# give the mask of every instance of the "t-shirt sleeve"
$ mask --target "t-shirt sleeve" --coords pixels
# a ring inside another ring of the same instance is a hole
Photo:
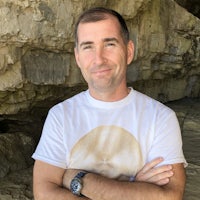
[[[38,145],[36,149],[36,150],[32,156],[33,159],[42,161],[55,166],[63,168],[66,168],[66,154],[63,136],[63,120],[61,116],[62,116],[62,110],[57,108],[52,108],[49,112],[45,121],[41,137]]]
[[[148,156],[148,162],[149,162],[158,157],[162,157],[164,158],[164,162],[163,162],[159,165],[171,164],[180,163],[184,163],[185,168],[187,165],[187,163],[184,157],[183,153],[182,144],[182,140],[180,128],[178,120],[174,111],[170,110],[168,110],[167,114],[160,113],[157,117],[155,129],[155,133],[151,147]]]

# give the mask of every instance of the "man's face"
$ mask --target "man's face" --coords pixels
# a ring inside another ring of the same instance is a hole
[[[126,73],[127,65],[132,61],[133,55],[133,45],[131,41],[126,45],[124,41],[120,32],[120,26],[118,21],[114,17],[110,16],[107,19],[96,22],[84,23],[80,23],[78,27],[78,43],[75,49],[75,54],[77,63],[80,68],[83,75],[88,84],[89,88],[93,90],[100,91],[106,91],[110,89],[116,88],[122,85],[126,85]]]

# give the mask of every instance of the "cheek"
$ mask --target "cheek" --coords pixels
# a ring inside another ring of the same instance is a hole
[[[82,54],[84,55],[80,55],[79,58],[79,67],[84,70],[85,69],[86,69],[91,65],[92,61],[92,55],[88,54]]]
[[[120,54],[119,53],[117,57],[116,55],[114,62],[116,62],[116,65],[118,65],[120,71],[122,71],[126,70],[127,62],[127,57],[122,51]]]

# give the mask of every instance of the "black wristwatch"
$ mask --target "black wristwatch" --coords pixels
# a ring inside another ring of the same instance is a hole
[[[70,189],[73,194],[78,196],[82,196],[81,191],[83,187],[83,183],[82,178],[89,172],[84,172],[82,171],[78,173],[72,180],[70,184]]]

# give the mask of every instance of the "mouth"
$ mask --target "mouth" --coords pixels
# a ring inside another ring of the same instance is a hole
[[[98,76],[102,76],[107,74],[111,72],[111,69],[109,68],[105,68],[107,69],[99,69],[92,72],[94,75]]]

